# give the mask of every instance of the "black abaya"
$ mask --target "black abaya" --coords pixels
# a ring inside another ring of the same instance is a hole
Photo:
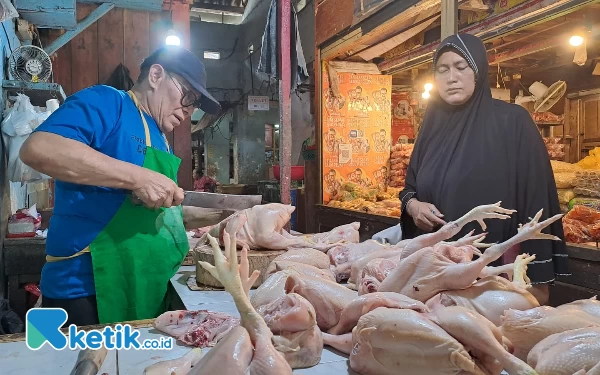
[[[403,211],[401,219],[405,238],[411,238],[422,233],[405,210],[406,203],[413,197],[436,206],[444,216],[446,222],[457,219],[475,207],[502,201],[502,207],[517,210],[508,220],[493,219],[486,220],[488,234],[484,242],[502,242],[516,234],[519,223],[527,223],[541,208],[544,212],[540,221],[560,213],[557,191],[547,151],[541,136],[529,113],[520,106],[493,99],[488,78],[488,62],[485,47],[479,38],[466,34],[449,36],[443,41],[434,58],[434,66],[441,53],[451,49],[465,58],[476,74],[476,84],[474,92],[468,102],[460,106],[452,106],[443,101],[437,93],[432,95],[424,119],[408,168],[405,188],[400,195]],[[548,283],[554,281],[556,275],[568,275],[568,261],[562,224],[559,220],[543,231],[559,237],[564,241],[531,240],[520,244],[520,253],[536,254],[536,259],[529,265],[527,273],[533,283]],[[461,237],[471,230],[481,234],[481,227],[475,222],[466,226],[455,238]]]

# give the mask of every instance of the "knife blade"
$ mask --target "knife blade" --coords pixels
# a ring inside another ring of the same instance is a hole
[[[225,194],[205,192],[185,191],[185,196],[182,205],[189,206],[208,208],[229,210],[233,210],[237,211],[253,207],[253,206],[262,204],[262,195],[241,195]]]

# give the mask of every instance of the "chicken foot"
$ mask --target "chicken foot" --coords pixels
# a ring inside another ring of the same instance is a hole
[[[256,271],[248,277],[247,248],[243,247],[241,257],[241,268],[237,261],[237,252],[236,233],[224,232],[223,237],[227,258],[223,254],[216,239],[208,233],[208,238],[213,248],[215,266],[211,265],[205,262],[198,263],[222,284],[227,292],[231,295],[241,318],[241,326],[245,328],[254,347],[254,354],[248,370],[250,374],[272,375],[287,374],[292,374],[292,369],[281,354],[274,347],[272,343],[273,334],[262,317],[256,311],[250,302],[248,292],[260,273]]]
[[[513,283],[525,289],[532,287],[531,281],[527,275],[528,264],[536,258],[535,254],[531,256],[528,254],[521,254],[516,257],[514,264],[514,270]]]
[[[518,233],[506,241],[492,246],[485,251],[482,256],[476,260],[469,263],[460,263],[452,265],[446,268],[445,272],[447,277],[443,278],[449,283],[445,287],[446,290],[463,289],[471,285],[479,276],[487,265],[501,257],[510,248],[519,243],[529,240],[553,240],[560,241],[560,238],[550,234],[541,233],[541,230],[545,228],[561,218],[563,215],[559,214],[552,217],[541,222],[538,222],[544,210],[540,210],[530,222],[524,225],[519,225]]]
[[[486,219],[509,219],[511,214],[517,211],[500,207],[501,201],[495,204],[487,205],[482,205],[474,208],[458,220],[452,221],[446,224],[436,232],[422,235],[411,240],[404,247],[402,257],[405,258],[417,251],[423,248],[432,246],[438,243],[453,237],[460,232],[463,227],[470,222],[477,221],[481,226],[484,231],[487,227],[484,221]],[[474,240],[472,236],[464,237],[460,240],[467,241],[474,241],[482,240],[485,235],[483,237],[475,236]]]
[[[480,279],[491,276],[499,276],[502,274],[507,274],[510,281],[512,281],[514,276],[514,263],[512,263],[494,267],[486,266],[484,267],[479,276]]]

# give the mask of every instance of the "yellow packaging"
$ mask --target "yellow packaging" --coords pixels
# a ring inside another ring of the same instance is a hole
[[[558,193],[559,203],[563,205],[568,205],[569,202],[576,196],[573,190],[569,189],[558,189]]]
[[[574,182],[576,178],[576,177],[575,173],[563,172],[561,173],[555,173],[554,176],[556,184],[557,189],[569,189],[574,187]]]
[[[563,162],[561,161],[551,160],[551,162],[553,173],[574,172],[581,171],[582,169],[579,165]]]

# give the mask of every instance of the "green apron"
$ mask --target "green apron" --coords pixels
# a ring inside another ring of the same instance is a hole
[[[154,210],[135,204],[128,196],[109,223],[87,248],[72,256],[63,258],[47,257],[48,262],[74,257],[90,251],[92,259],[99,321],[102,324],[154,318],[166,311],[168,298],[167,293],[169,280],[174,276],[189,250],[189,244],[183,221],[182,206]],[[177,174],[181,159],[167,152],[152,148],[148,125],[133,92],[127,92],[138,108],[145,129],[146,143],[145,157],[143,167],[158,172],[176,181]]]

